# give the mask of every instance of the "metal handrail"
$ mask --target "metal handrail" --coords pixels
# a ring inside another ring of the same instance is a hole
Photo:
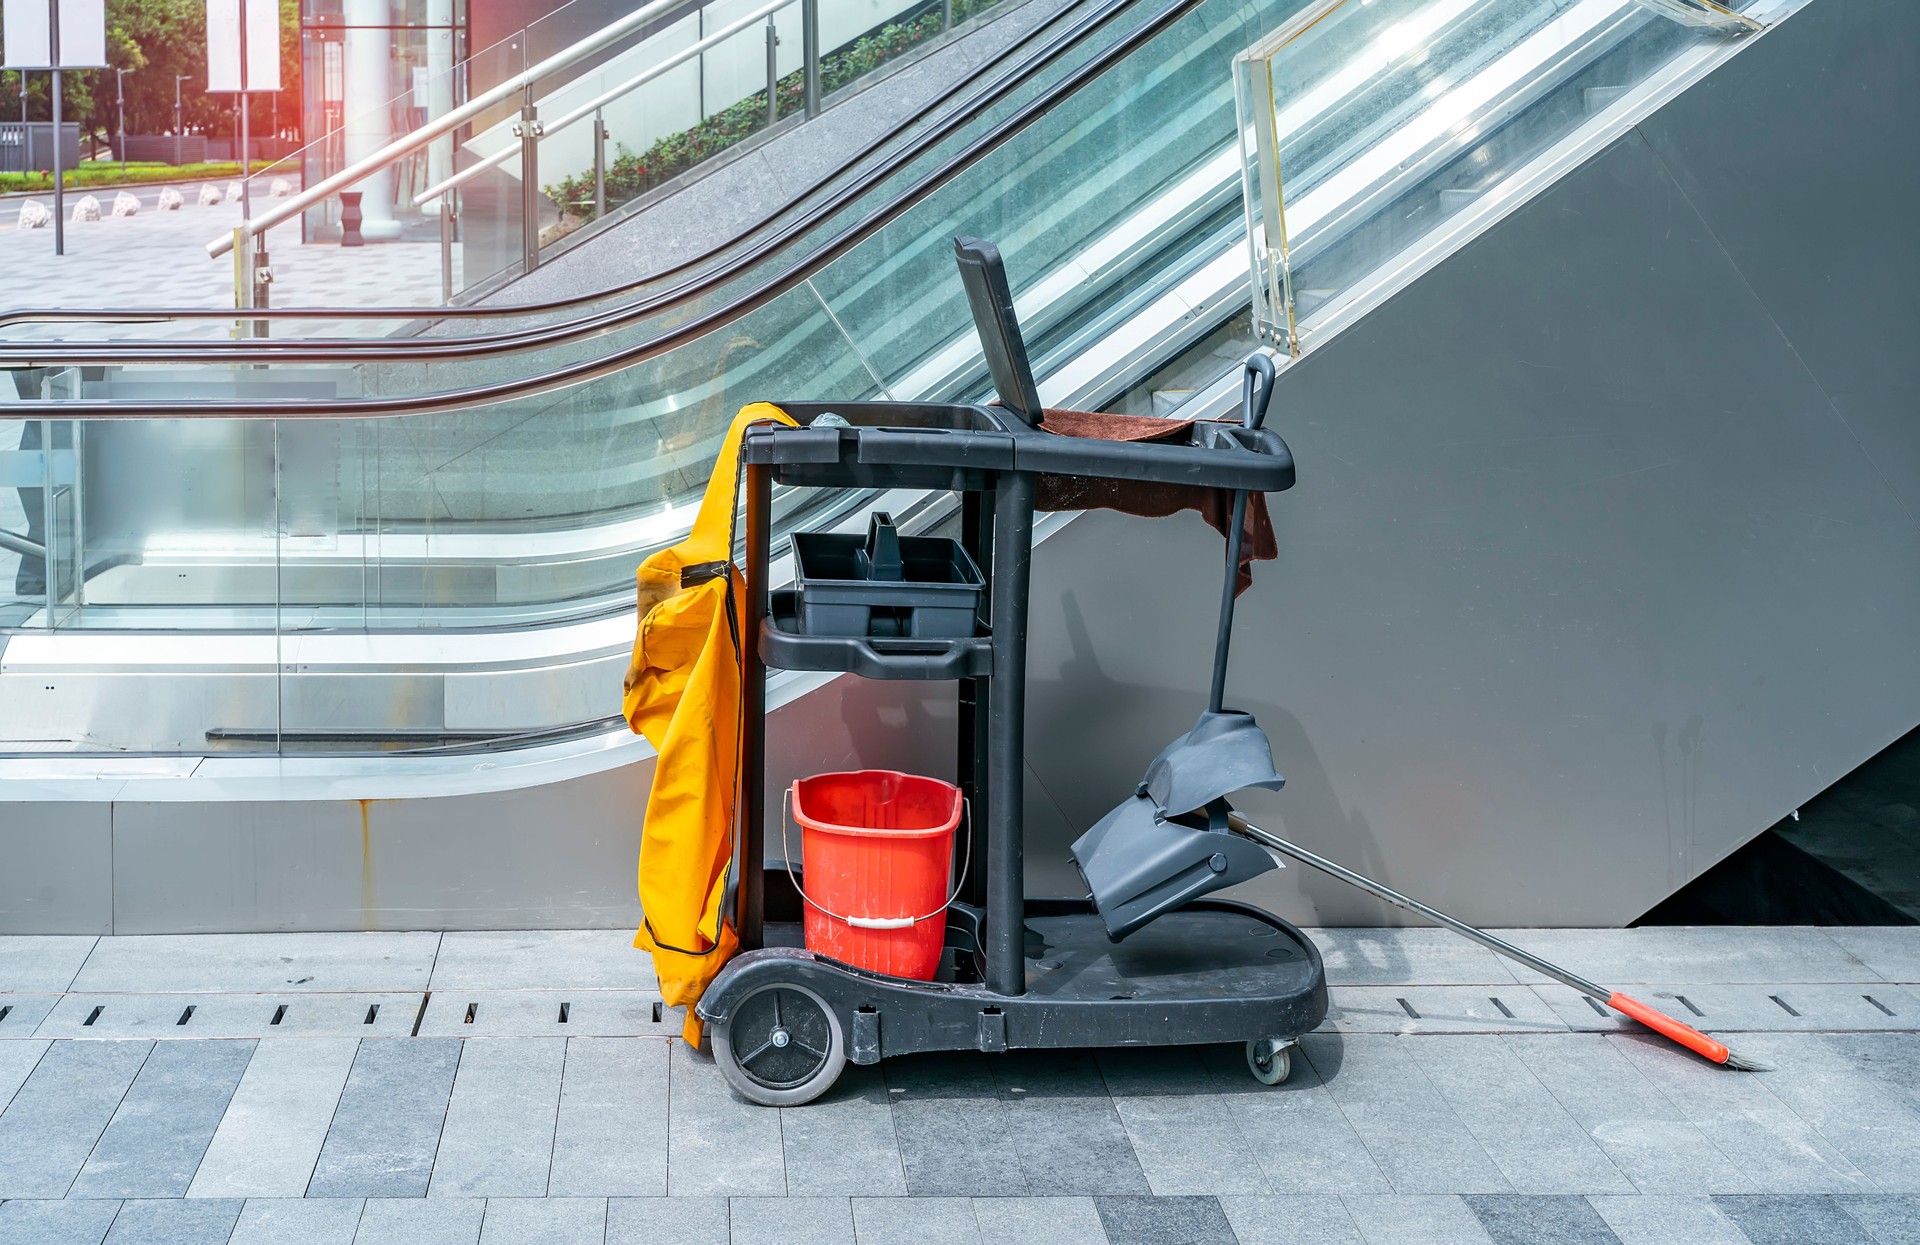
[[[637,29],[662,16],[701,1],[697,0],[656,0],[637,9],[400,138],[333,175],[270,208],[240,228],[207,244],[208,255],[217,258],[232,251],[236,235],[257,237],[334,194],[349,187],[520,94],[536,82],[601,51]]]
[[[605,333],[697,299],[772,254],[777,253],[864,194],[874,184],[911,163],[1106,26],[1133,4],[1133,0],[1109,0],[959,108],[943,117],[914,143],[895,152],[856,182],[843,186],[815,209],[738,254],[725,268],[690,280],[653,297],[569,321],[494,334],[376,339],[257,338],[192,344],[170,341],[0,343],[0,366],[30,366],[170,362],[190,363],[407,361],[442,356],[481,357],[572,342]],[[992,146],[1009,123],[1023,126],[1076,90],[1084,80],[1078,73],[1047,89],[1001,127],[987,133],[954,159],[975,159],[982,143]],[[910,206],[938,187],[924,179],[901,191]],[[483,310],[522,315],[542,310],[546,304],[529,304]],[[234,319],[233,310],[192,309],[196,318]],[[1116,58],[1111,48],[1095,55],[1087,64],[1103,69]],[[441,319],[459,319],[483,308],[467,308],[454,317],[435,307],[430,314]],[[928,177],[948,179],[953,174],[942,168]]]
[[[1074,94],[1163,33],[1207,0],[1170,0],[1166,6],[915,183],[823,244],[819,250],[742,296],[650,339],[534,376],[430,394],[368,398],[251,400],[242,402],[118,401],[95,399],[18,401],[5,408],[7,418],[68,420],[282,418],[341,419],[386,418],[469,409],[518,398],[539,396],[605,377],[668,353],[765,306],[806,282],[1052,110],[1061,98]],[[203,361],[227,356],[202,344],[190,352]],[[598,325],[568,335],[591,335],[606,328]],[[768,242],[757,249],[762,256],[780,248]],[[417,349],[427,341],[416,338],[407,342]]]

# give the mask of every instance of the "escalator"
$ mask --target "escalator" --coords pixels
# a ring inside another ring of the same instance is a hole
[[[81,774],[153,832],[127,846],[171,886],[232,849],[231,832],[187,829],[212,804],[302,810],[325,883],[297,914],[256,885],[212,903],[209,928],[340,924],[622,922],[645,749],[608,722],[631,634],[630,568],[681,531],[723,423],[748,398],[976,400],[988,391],[944,247],[956,232],[996,238],[1006,256],[1049,405],[1175,404],[1202,413],[1218,399],[1204,360],[1247,344],[1248,271],[1275,272],[1243,205],[1246,154],[1228,64],[1242,50],[1295,25],[1297,106],[1286,130],[1286,270],[1260,321],[1286,366],[1276,412],[1291,440],[1352,426],[1428,428],[1451,411],[1424,409],[1432,319],[1404,321],[1432,275],[1474,263],[1670,103],[1709,88],[1828,5],[1746,5],[1765,36],[1690,21],[1711,10],[1686,2],[1399,3],[1115,3],[1041,71],[876,159],[871,169],[686,273],[618,298],[543,310],[520,325],[450,317],[405,342],[263,339],[211,345],[186,358],[127,339],[81,349],[0,346],[0,362],[32,371],[41,393],[18,411],[68,434],[11,463],[10,487],[37,481],[48,576],[0,650],[0,778],[66,801]],[[1197,532],[1055,515],[1041,551],[1049,614],[1038,656],[1028,825],[1065,837],[1109,776],[1183,715],[1178,689],[1198,685],[1160,650],[1196,624],[1186,573],[1210,563]],[[1346,670],[1329,702],[1354,707],[1283,742],[1296,782],[1271,815],[1325,820],[1296,838],[1379,853],[1434,822],[1416,732],[1364,786],[1391,793],[1392,830],[1346,803],[1343,774],[1315,754],[1402,716],[1376,657],[1315,666],[1313,640],[1399,600],[1359,568],[1313,564],[1316,602],[1292,601],[1304,541],[1329,521],[1307,470],[1298,529],[1282,514],[1282,566],[1262,577],[1271,635],[1246,645],[1262,721],[1291,722],[1302,669]],[[940,700],[798,678],[772,691],[792,749],[774,768],[938,764],[953,708]],[[369,906],[355,828],[393,826],[402,862],[442,841],[448,821],[477,837],[457,879],[411,865]],[[1460,800],[1461,769],[1441,781],[1444,857],[1476,823],[1500,836],[1566,790],[1547,781]],[[1472,916],[1529,911],[1498,878],[1465,875],[1445,901]],[[872,499],[848,496],[812,513],[776,498],[776,525],[854,523]],[[296,848],[248,829],[252,878],[282,877]],[[912,525],[946,521],[944,497],[885,498]],[[1325,488],[1370,500],[1333,449],[1321,464]],[[1472,491],[1431,500],[1474,541]],[[1536,734],[1551,705],[1514,701],[1509,719]],[[1708,862],[1659,853],[1660,885]],[[1513,877],[1539,877],[1553,853],[1514,855]],[[555,835],[533,845],[515,835],[531,816]],[[1445,582],[1422,582],[1434,610],[1455,599]],[[1512,312],[1481,302],[1482,328],[1507,324]]]

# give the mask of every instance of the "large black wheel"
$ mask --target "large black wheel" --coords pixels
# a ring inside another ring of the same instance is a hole
[[[834,1084],[847,1062],[842,1026],[830,1007],[813,991],[801,985],[776,984],[759,987],[732,1007],[727,1022],[711,1027],[714,1059],[723,1076],[735,1090],[750,1101],[767,1106],[798,1106],[817,1098]]]

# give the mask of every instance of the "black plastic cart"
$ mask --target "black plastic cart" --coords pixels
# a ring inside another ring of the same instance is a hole
[[[1286,1078],[1293,1041],[1322,1022],[1327,1004],[1323,966],[1313,943],[1287,922],[1245,903],[1199,899],[1115,943],[1088,899],[1029,899],[1024,896],[1022,798],[1027,630],[1036,476],[1057,474],[1271,492],[1293,485],[1292,457],[1279,435],[1222,423],[1196,422],[1184,444],[1112,442],[1047,432],[997,253],[987,244],[962,239],[958,258],[1001,404],[782,403],[800,427],[752,427],[742,441],[746,502],[745,706],[734,908],[742,948],[697,1004],[723,1075],[746,1098],[765,1105],[797,1105],[826,1092],[846,1065],[909,1052],[1246,1042],[1255,1076],[1271,1084]],[[959,687],[958,781],[972,811],[965,890],[948,908],[943,968],[932,983],[880,976],[804,950],[800,900],[783,869],[764,868],[767,820],[782,814],[764,801],[766,669],[844,672],[876,679],[957,680]],[[767,592],[772,485],[793,487],[950,490],[961,494],[960,541],[986,579],[976,634],[959,639],[864,638],[803,634],[792,592]]]

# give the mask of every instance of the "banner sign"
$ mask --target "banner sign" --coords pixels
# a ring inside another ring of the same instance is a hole
[[[206,18],[208,41],[208,93],[275,92],[281,90],[279,7],[277,0],[206,0]],[[243,66],[241,52],[243,29],[247,52]]]
[[[49,0],[7,0],[0,14],[0,67],[19,70],[90,69],[107,67],[104,0],[59,0],[59,64],[54,63],[52,45],[52,6]]]

